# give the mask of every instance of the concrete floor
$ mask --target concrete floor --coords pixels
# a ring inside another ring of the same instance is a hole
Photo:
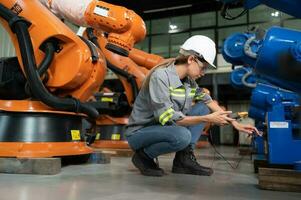
[[[172,174],[170,170],[172,161],[172,155],[163,156],[159,158],[161,167],[168,173],[163,177],[149,177],[141,176],[131,163],[129,158],[113,157],[110,164],[95,164],[71,166],[64,167],[59,175],[52,176],[30,175],[22,175],[0,174],[0,199],[3,200],[94,200],[161,200],[177,200],[208,199],[212,200],[219,199],[239,200],[250,199],[261,199],[285,200],[301,199],[301,193],[278,192],[261,190],[256,187],[257,181],[256,175],[253,172],[253,167],[249,157],[245,157],[238,169],[232,170],[226,162],[219,159],[212,160],[213,150],[209,148],[204,150],[200,154],[204,159],[199,159],[202,164],[208,166],[212,165],[215,171],[214,176],[208,177],[186,175]],[[226,157],[237,157],[237,151],[232,148],[221,148],[220,150]]]

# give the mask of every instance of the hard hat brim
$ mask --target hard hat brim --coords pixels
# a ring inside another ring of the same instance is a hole
[[[208,63],[210,64],[208,65],[214,69],[218,69],[216,68],[218,67],[213,64]]]
[[[187,50],[181,47],[179,53],[186,56],[193,55],[197,57],[198,57],[198,58],[201,62],[202,60],[207,62],[209,65],[211,67],[215,69],[217,69],[217,67],[212,63],[207,61],[203,56],[198,54],[198,53],[193,50]]]
[[[217,68],[214,64],[209,62],[205,59],[204,59],[209,65],[211,68],[217,69]]]

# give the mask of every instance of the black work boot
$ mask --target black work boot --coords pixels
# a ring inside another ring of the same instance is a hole
[[[189,145],[189,146],[182,150],[177,152],[173,161],[173,165],[172,170],[173,173],[188,174],[198,175],[209,176],[213,174],[213,170],[210,168],[199,165],[193,152],[193,149],[191,145]]]
[[[163,176],[164,174],[164,173],[163,169],[159,168],[158,164],[155,163],[154,160],[148,157],[143,150],[144,149],[140,149],[135,152],[132,158],[132,161],[135,166],[136,167],[140,170],[141,174],[145,175],[146,176]]]

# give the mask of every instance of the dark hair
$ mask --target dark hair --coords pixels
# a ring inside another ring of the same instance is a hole
[[[150,70],[149,74],[147,76],[144,80],[143,85],[144,87],[148,87],[149,85],[150,78],[153,72],[158,69],[161,68],[168,67],[173,61],[175,65],[185,64],[188,63],[188,59],[190,55],[185,56],[185,55],[180,54],[175,58],[166,59],[163,63],[161,63],[159,64]]]
[[[190,55],[185,55],[187,56],[180,54],[175,58],[175,63],[173,64],[177,65],[186,64],[188,63],[188,59]]]

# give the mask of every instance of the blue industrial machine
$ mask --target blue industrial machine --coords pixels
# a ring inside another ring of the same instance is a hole
[[[219,0],[223,2],[224,2],[226,6],[232,4],[238,3],[242,3],[245,9],[251,9],[261,4],[262,4],[266,5],[270,7],[286,13],[290,15],[294,16],[298,18],[301,18],[300,5],[301,4],[300,0]]]
[[[222,53],[226,61],[236,66],[243,66],[233,70],[231,77],[231,81],[235,87],[243,88],[244,87],[252,89],[251,105],[249,111],[249,116],[255,119],[258,127],[264,125],[267,135],[267,159],[269,164],[286,165],[295,165],[295,169],[300,170],[301,150],[300,119],[298,115],[300,115],[301,83],[301,79],[288,79],[287,72],[289,63],[294,63],[294,67],[299,67],[299,73],[301,70],[301,32],[278,27],[272,27],[263,35],[259,35],[255,33],[236,33],[227,38],[224,44]],[[277,8],[277,4],[284,1],[264,1],[254,0],[252,1],[244,1],[246,8],[251,8],[261,3],[274,5],[273,7]],[[286,1],[286,6],[292,6],[290,12],[283,8],[279,9],[291,14],[295,12],[295,9],[301,6],[301,2],[293,1]],[[257,139],[258,150],[262,153],[264,149],[262,145],[263,139],[256,137],[255,143]],[[285,62],[293,60],[295,62]]]

